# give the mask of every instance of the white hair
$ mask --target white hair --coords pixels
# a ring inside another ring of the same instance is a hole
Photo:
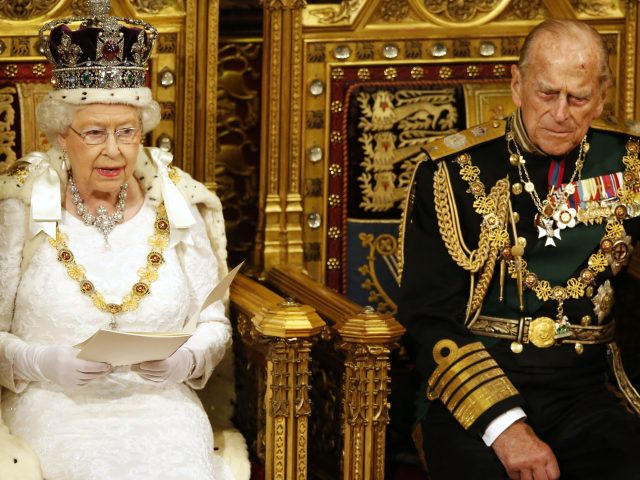
[[[87,105],[78,105],[72,104],[48,94],[37,106],[36,114],[37,126],[40,131],[44,133],[51,145],[58,147],[58,135],[67,131],[71,124],[78,109],[85,107]],[[159,124],[161,117],[159,104],[155,100],[151,100],[144,106],[133,106],[138,109],[140,115],[142,127],[142,133],[145,134],[153,129]],[[126,102],[121,104],[128,105]]]

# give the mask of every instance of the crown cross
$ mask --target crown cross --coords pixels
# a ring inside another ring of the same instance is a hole
[[[124,36],[120,30],[120,27],[113,17],[105,22],[103,31],[98,35],[97,42],[96,60],[99,65],[113,65],[122,62],[124,46]]]

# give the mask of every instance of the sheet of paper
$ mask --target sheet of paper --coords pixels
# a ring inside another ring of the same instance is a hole
[[[184,327],[184,331],[187,332],[193,333],[196,327],[200,312],[215,302],[223,299],[226,292],[238,272],[245,262],[243,261],[232,270],[214,287],[205,300],[200,308],[198,308],[190,315],[188,320]]]
[[[181,346],[186,342],[191,335],[183,332],[160,332],[156,333],[138,332],[124,332],[102,329],[75,347],[82,349],[77,357],[85,360],[109,363],[113,366],[130,365],[146,361],[161,360],[168,358]]]
[[[223,299],[226,292],[238,272],[245,262],[243,261],[227,274],[213,289],[210,293],[200,309],[202,311],[210,305],[215,302]]]

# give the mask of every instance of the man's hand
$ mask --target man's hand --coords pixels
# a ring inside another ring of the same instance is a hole
[[[560,470],[555,455],[549,446],[538,438],[530,426],[522,421],[517,421],[509,427],[497,437],[492,446],[496,454],[508,473],[510,479],[529,480],[557,480],[560,476]]]

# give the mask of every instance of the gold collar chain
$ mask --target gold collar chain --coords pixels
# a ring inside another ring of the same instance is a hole
[[[614,210],[614,214],[609,218],[597,252],[589,257],[586,268],[581,271],[578,276],[569,278],[564,286],[558,285],[554,286],[547,280],[541,279],[527,268],[527,263],[523,258],[525,240],[517,238],[513,246],[507,245],[500,248],[501,262],[507,262],[509,275],[517,281],[520,298],[520,310],[524,311],[522,287],[532,290],[540,301],[555,300],[558,304],[554,334],[555,339],[570,335],[568,320],[563,311],[563,304],[566,299],[578,299],[583,297],[588,288],[595,283],[596,276],[610,266],[615,271],[628,261],[630,256],[630,240],[624,228],[623,221],[628,216],[628,206],[634,203],[640,189],[640,163],[638,159],[639,145],[638,140],[630,139],[626,146],[627,155],[622,158],[626,169],[624,174],[625,184],[618,192],[620,202]],[[484,185],[479,180],[479,169],[471,165],[471,156],[466,153],[457,157],[456,161],[461,165],[461,177],[469,183],[470,191],[474,196],[474,210],[481,215],[485,214],[480,201],[486,197]],[[464,173],[472,168],[475,173],[472,178]]]
[[[147,256],[146,265],[138,270],[139,280],[132,287],[130,293],[126,294],[120,303],[107,303],[103,295],[95,289],[94,285],[86,276],[84,267],[76,263],[74,256],[68,246],[68,236],[56,228],[56,239],[49,238],[49,242],[58,252],[57,258],[65,267],[69,277],[78,282],[82,293],[89,296],[96,308],[111,315],[109,327],[114,330],[118,327],[116,315],[124,312],[133,311],[137,309],[141,300],[150,292],[150,286],[158,277],[158,269],[164,262],[163,251],[168,246],[170,229],[169,222],[164,204],[160,204],[156,209],[156,218],[154,226],[154,233],[147,239],[151,249]]]

